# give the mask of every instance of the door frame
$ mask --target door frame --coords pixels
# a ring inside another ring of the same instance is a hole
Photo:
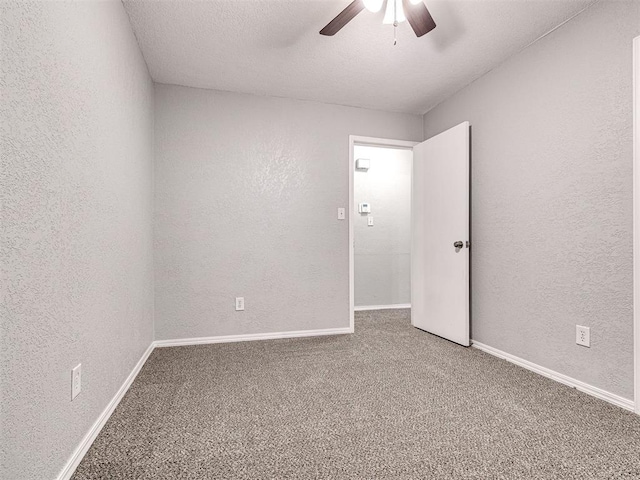
[[[354,146],[367,146],[413,150],[414,146],[420,143],[420,142],[373,137],[350,135],[349,140],[349,209],[348,213],[349,233],[349,304],[350,332],[354,332],[355,301],[354,288],[355,269],[354,262],[355,249],[354,236],[354,211],[355,207],[354,194],[354,175],[355,163]]]
[[[633,42],[633,169],[633,277],[634,291],[633,306],[634,328],[634,394],[635,412],[640,415],[640,37],[636,37]]]

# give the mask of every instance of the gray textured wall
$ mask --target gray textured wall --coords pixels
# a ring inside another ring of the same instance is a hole
[[[156,85],[156,198],[155,235],[156,259],[156,339],[164,339],[349,327],[348,277],[348,221],[337,221],[337,207],[348,208],[349,134],[416,140],[422,137],[422,117],[413,115],[397,114],[293,100],[227,93],[172,86]],[[234,312],[235,296],[245,296],[246,311]]]
[[[411,249],[411,177],[413,154],[411,150],[395,149],[356,145],[354,149],[354,160],[358,158],[368,158],[372,167],[367,171],[354,169],[354,234],[355,306],[365,306],[403,304],[411,303],[410,253]],[[369,202],[372,206],[373,226],[368,226],[367,216],[358,212],[359,202]]]
[[[476,340],[629,399],[633,398],[632,252],[632,39],[640,33],[640,1],[602,1],[512,58],[425,115],[425,139],[466,119],[472,123],[472,196],[473,208],[472,231],[472,336]],[[591,326],[591,349],[575,345],[575,324]]]
[[[152,183],[153,87],[121,2],[4,2],[0,3],[1,52],[0,101],[1,142],[0,147],[0,256],[2,260],[1,347],[0,479],[54,479],[153,340]],[[83,372],[82,393],[71,403],[71,368],[82,361]]]

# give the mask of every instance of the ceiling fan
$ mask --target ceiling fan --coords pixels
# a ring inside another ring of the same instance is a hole
[[[354,0],[351,4],[350,4],[322,29],[319,33],[326,36],[333,36],[358,14],[365,9],[375,13],[381,10],[386,1],[386,7],[383,24],[391,24],[395,27],[406,19],[409,22],[417,37],[421,37],[435,28],[437,26],[422,0]]]

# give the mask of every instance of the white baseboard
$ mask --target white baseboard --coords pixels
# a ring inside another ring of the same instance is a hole
[[[566,385],[622,408],[630,411],[634,411],[635,407],[634,401],[619,396],[557,372],[489,346],[472,340],[472,347],[473,347],[502,359],[506,360],[519,366]]]
[[[70,479],[86,453],[89,449],[105,424],[110,417],[117,406],[126,393],[153,350],[155,346],[153,341],[142,356],[118,391],[101,414],[78,446],[57,478],[57,480],[66,480]]]
[[[363,311],[375,310],[398,309],[411,309],[411,304],[393,304],[391,305],[382,305],[360,306],[355,306],[353,311]]]
[[[352,328],[345,328],[312,330],[257,334],[235,335],[168,340],[153,341],[140,359],[123,384],[80,443],[58,476],[56,480],[69,480],[107,421],[126,393],[155,347],[163,347],[219,343],[237,342],[259,340],[305,337],[353,333]]]
[[[154,342],[156,347],[165,347],[182,346],[206,344],[225,343],[289,338],[306,337],[345,334],[353,333],[352,328],[346,327],[345,328],[325,329],[297,331],[251,334],[229,335],[224,336],[202,337],[180,339],[158,340]]]

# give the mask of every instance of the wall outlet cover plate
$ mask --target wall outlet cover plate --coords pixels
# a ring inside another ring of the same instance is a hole
[[[581,326],[576,324],[576,344],[587,347],[590,347],[590,327]]]
[[[81,392],[81,364],[79,364],[72,369],[72,393],[71,400],[75,399]]]

